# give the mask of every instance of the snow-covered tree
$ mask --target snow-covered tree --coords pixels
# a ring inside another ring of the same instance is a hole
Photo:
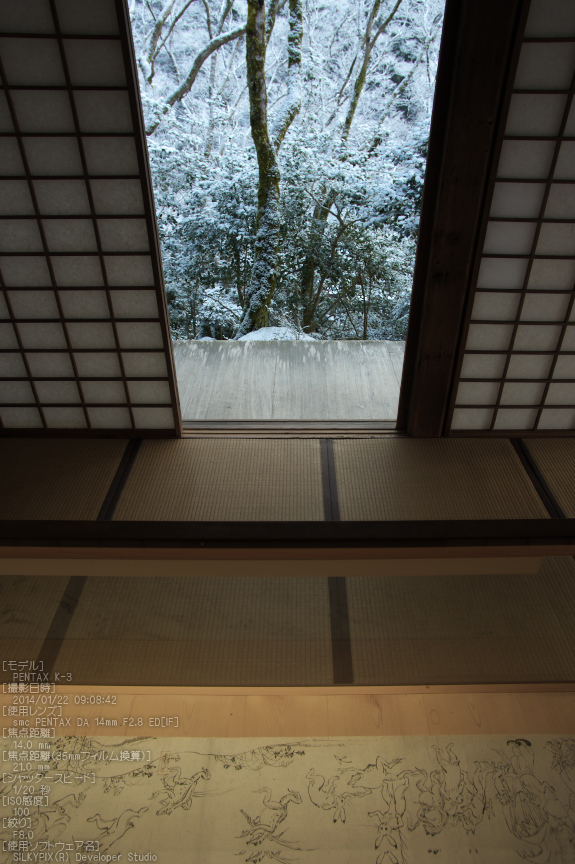
[[[403,338],[405,333],[444,0],[277,0],[231,0],[132,0],[131,6],[173,332],[177,338],[229,338],[267,324],[287,324],[322,338]]]

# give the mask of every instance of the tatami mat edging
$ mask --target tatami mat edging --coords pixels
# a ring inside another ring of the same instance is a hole
[[[341,520],[355,521],[541,519],[548,518],[548,514],[520,461],[508,440],[458,439],[398,439],[336,440],[334,445]]]
[[[117,521],[323,521],[325,517],[319,440],[315,439],[208,439],[148,440],[143,443],[113,517]]]
[[[558,438],[530,438],[524,441],[556,500],[568,518],[575,518],[575,437],[562,437]]]

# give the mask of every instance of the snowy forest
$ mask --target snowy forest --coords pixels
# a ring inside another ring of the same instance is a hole
[[[443,12],[443,0],[165,0],[129,0],[152,172],[173,338],[246,339],[268,326],[293,338],[378,340],[405,338]]]

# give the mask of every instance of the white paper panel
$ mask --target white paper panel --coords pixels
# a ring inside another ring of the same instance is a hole
[[[536,255],[557,255],[562,256],[575,254],[575,225],[571,223],[564,224],[560,223],[546,223],[542,225],[536,250]]]
[[[5,133],[11,133],[14,131],[11,117],[6,97],[3,91],[0,94],[0,132]]]
[[[49,428],[76,429],[82,429],[87,428],[84,412],[82,408],[66,407],[52,407],[46,406],[43,410]]]
[[[498,410],[494,426],[495,430],[533,430],[537,415],[537,409],[522,409],[502,408]]]
[[[504,386],[502,391],[501,400],[501,405],[539,405],[543,395],[545,384],[508,382]]]
[[[157,403],[168,404],[172,401],[168,382],[160,381],[130,381],[128,385],[130,397],[132,403]],[[482,385],[473,385],[477,387]]]
[[[33,184],[41,215],[65,216],[70,215],[80,216],[85,215],[90,216],[89,200],[86,190],[86,184],[84,180],[40,180],[36,179]]]
[[[521,320],[536,321],[563,321],[565,317],[570,299],[568,295],[534,294],[528,294],[525,299],[522,309],[521,316]]]
[[[572,0],[531,0],[525,32],[525,37],[556,37],[575,36],[575,5]]]
[[[41,236],[36,222],[32,220],[15,220],[3,219],[0,223],[0,252],[5,253],[32,252],[42,252],[43,248]]]
[[[136,180],[125,180],[119,179],[114,181],[93,179],[90,181],[96,214],[106,215],[133,215],[144,214],[144,208],[140,182]]]
[[[575,430],[575,409],[546,409],[542,411],[538,427],[538,429],[545,430]]]
[[[497,178],[534,179],[547,179],[554,152],[554,141],[527,141],[505,140],[502,146]]]
[[[121,91],[88,91],[76,91],[74,95],[80,129],[84,134],[95,133],[130,133],[133,129],[128,94]]]
[[[555,351],[559,341],[562,327],[553,325],[540,325],[534,326],[520,325],[517,329],[516,335],[513,347],[514,351],[542,350],[547,351]]]
[[[67,39],[64,44],[71,81],[74,86],[126,86],[126,79],[121,44],[118,40],[111,40],[101,39],[95,40],[85,39],[79,40]]]
[[[104,258],[110,286],[115,286],[119,287],[126,286],[154,286],[154,280],[150,257],[133,255],[128,257],[115,257],[108,255]]]
[[[460,431],[467,430],[489,430],[493,414],[493,409],[485,408],[478,409],[468,408],[456,408],[453,413],[453,417],[451,425],[451,429]]]
[[[42,428],[42,422],[41,417],[37,409],[31,407],[23,408],[0,408],[0,415],[6,429],[15,428]]]
[[[548,289],[571,290],[575,284],[575,260],[534,260],[532,266],[528,285],[529,289],[540,289],[544,290]]]
[[[35,397],[31,386],[28,381],[0,381],[0,402],[5,403],[35,403]]]
[[[16,349],[19,347],[17,338],[12,324],[6,323],[0,323],[0,346],[4,349]]]
[[[553,184],[550,189],[545,210],[545,219],[575,219],[575,185],[561,184]]]
[[[520,294],[483,292],[478,291],[475,296],[472,315],[472,320],[500,320],[505,321],[514,320],[519,304],[520,298]]]
[[[553,373],[553,380],[559,379],[557,380],[568,378],[575,379],[575,355],[567,355],[565,356],[558,356]]]
[[[74,373],[73,367],[68,353],[29,353],[26,355],[29,368],[33,377],[73,377]]]
[[[0,353],[0,376],[9,377],[19,376],[20,377],[27,377],[27,372],[21,353]]]
[[[489,222],[485,238],[483,251],[485,255],[494,254],[502,254],[515,255],[528,254],[531,250],[536,224],[527,222]]]
[[[505,136],[513,136],[544,137],[557,135],[560,129],[567,96],[562,95],[540,94],[513,94],[510,105],[505,132]]]
[[[56,0],[56,7],[61,30],[65,34],[90,35],[95,34],[112,35],[118,32],[118,26],[114,0],[84,0],[80,3],[76,0]]]
[[[69,322],[67,327],[73,349],[103,349],[101,348],[112,349],[116,346],[113,328],[110,323],[79,323]]]
[[[524,43],[521,50],[514,86],[516,90],[524,89],[553,90],[569,90],[575,66],[575,43]]]
[[[75,131],[73,116],[70,105],[69,97],[67,91],[32,91],[20,91],[16,90],[11,93],[16,112],[19,128],[22,133],[62,133]]]
[[[104,318],[109,317],[109,308],[105,292],[101,290],[89,290],[85,289],[81,291],[61,291],[60,296],[61,302],[64,312],[65,318]]]
[[[24,144],[28,162],[32,175],[63,176],[81,175],[83,172],[80,154],[76,140],[72,138],[24,138]]]
[[[57,40],[51,39],[33,39],[22,37],[16,38],[0,38],[0,51],[6,75],[7,82],[12,86],[41,85],[65,85],[66,81],[60,58]]]
[[[90,256],[80,257],[78,256],[68,255],[63,257],[53,258],[52,262],[58,286],[62,288],[67,287],[98,287],[104,285],[101,267],[99,258]]]
[[[564,132],[565,137],[571,137],[575,136],[575,103],[572,102]]]
[[[174,422],[171,408],[140,408],[134,407],[133,410],[135,420],[136,428],[145,429],[174,429]]]
[[[554,179],[565,180],[575,180],[575,142],[571,141],[564,141],[561,146],[554,174]]]
[[[567,326],[561,345],[561,351],[575,351],[575,326]]]
[[[87,219],[65,220],[45,220],[44,225],[44,231],[50,252],[97,252],[97,244],[92,221]]]
[[[89,174],[94,175],[138,175],[139,169],[136,148],[132,138],[96,138],[84,137],[83,142]]]
[[[58,39],[30,39],[25,33],[55,32],[50,0],[3,0],[0,4],[0,32],[22,32],[22,37],[0,37],[7,84],[20,88],[11,92],[26,157],[22,160],[6,95],[0,91],[0,133],[0,172],[16,179],[0,183],[0,266],[19,331],[14,330],[3,294],[0,301],[0,342],[12,352],[0,355],[0,376],[21,377],[16,382],[0,381],[0,399],[24,403],[37,398],[27,377],[29,367],[50,429],[87,429],[81,398],[117,404],[115,409],[94,408],[95,429],[132,428],[118,352],[122,347],[130,375],[143,379],[134,384],[133,396],[142,404],[172,403],[168,381],[148,382],[146,376],[169,377],[160,317],[166,314],[156,297],[147,219],[140,162],[133,133],[131,90],[138,89],[129,64],[126,68],[115,0],[53,0],[61,29],[68,37],[62,43],[74,89],[68,92]],[[22,407],[2,415],[8,428],[42,428],[40,411]],[[138,418],[148,428],[173,428],[173,410],[158,408]],[[150,319],[144,323],[120,322],[118,343],[110,316]],[[74,117],[76,110],[88,174],[84,170]],[[33,196],[26,179],[25,162],[32,176]],[[24,347],[27,366],[19,352],[17,331]],[[86,389],[78,390],[75,367]],[[100,262],[98,236],[106,256]],[[132,351],[155,348],[155,354]],[[36,222],[35,200],[42,222]],[[99,87],[126,88],[101,91]]]
[[[0,162],[2,174],[9,176],[24,176],[25,172],[20,153],[17,140],[14,138],[0,138]]]
[[[575,405],[575,383],[566,383],[562,384],[558,383],[550,383],[545,402],[546,405]]]
[[[0,31],[5,32],[15,32],[54,33],[52,17],[48,0],[28,0],[24,3],[20,0],[3,0],[0,4]]]
[[[51,318],[58,319],[60,317],[55,295],[53,291],[35,291],[22,290],[8,292],[15,317],[18,319],[23,318]]]
[[[108,428],[121,429],[126,429],[131,428],[131,420],[129,410],[123,407],[88,407],[88,412],[93,429],[104,429]]]
[[[552,359],[550,356],[540,355],[528,355],[519,353],[511,356],[509,363],[507,374],[507,379],[520,378],[536,378],[546,379],[550,370]]]
[[[65,349],[67,346],[63,326],[59,323],[19,323],[18,328],[24,349]]]
[[[117,353],[104,352],[100,353],[90,353],[75,353],[74,356],[77,369],[80,377],[121,377],[121,371]]]
[[[456,405],[490,405],[496,402],[499,390],[499,383],[493,383],[467,382],[461,382],[458,388],[456,400]]]
[[[27,181],[25,180],[5,180],[0,182],[0,215],[34,215],[34,208]]]
[[[524,259],[502,259],[488,258],[484,257],[481,261],[478,277],[477,288],[484,288],[521,289],[523,286],[528,262]]]
[[[538,219],[545,189],[545,184],[513,182],[515,183],[496,182],[494,189],[490,212],[491,216],[506,218],[518,217]]]
[[[119,318],[134,318],[138,317],[143,318],[158,318],[158,306],[156,296],[154,291],[146,290],[133,290],[127,291],[119,289],[114,289],[111,293],[113,307],[115,316]]]
[[[41,403],[62,403],[79,404],[81,401],[77,383],[73,381],[36,381],[36,389]]]
[[[162,332],[159,323],[135,322],[126,323],[118,322],[116,326],[121,347],[125,349],[152,348],[161,348],[163,345]]]
[[[467,350],[483,350],[504,351],[508,349],[511,336],[513,329],[511,325],[485,324],[472,323],[469,328],[467,343]]]
[[[124,353],[122,357],[126,375],[132,377],[158,377],[167,376],[167,369],[165,357],[163,353],[135,353]]]
[[[41,257],[24,257],[12,258],[5,256],[0,259],[0,263],[5,283],[7,287],[36,287],[51,286],[51,279],[45,258]]]
[[[91,381],[87,380],[82,382],[82,387],[85,399],[87,403],[113,403],[124,404],[126,401],[126,392],[122,381]]]
[[[145,252],[149,250],[147,227],[145,219],[99,219],[98,224],[103,252],[114,252],[119,250],[131,252]]]

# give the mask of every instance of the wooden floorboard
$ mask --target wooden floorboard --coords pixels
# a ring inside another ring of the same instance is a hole
[[[405,342],[383,341],[314,341],[226,342],[181,341],[173,343],[183,421],[271,420],[310,421],[389,421],[396,419]]]

